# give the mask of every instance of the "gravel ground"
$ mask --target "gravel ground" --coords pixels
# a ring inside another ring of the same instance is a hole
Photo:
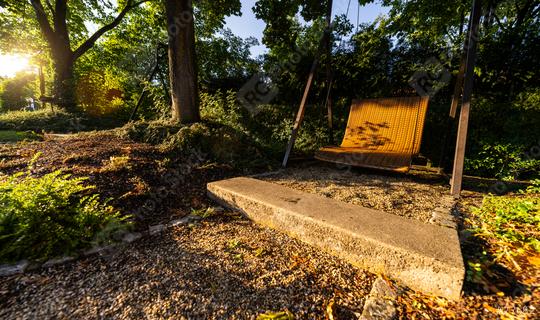
[[[453,201],[447,186],[443,185],[441,181],[428,177],[418,176],[414,177],[396,174],[388,175],[370,174],[360,170],[350,169],[346,170],[337,168],[331,165],[313,165],[292,167],[272,175],[260,177],[260,179],[279,184],[306,192],[321,195],[338,200],[379,210],[404,217],[416,219],[427,223],[432,216],[432,211],[437,208],[443,206],[450,210]]]
[[[328,319],[327,306],[333,306],[334,319],[356,319],[361,312],[375,276],[296,240],[233,215],[226,213],[191,226],[177,227],[159,235],[147,236],[114,252],[16,276],[0,278],[0,319],[91,319],[100,318],[251,319],[264,312],[289,310],[298,319]],[[155,147],[123,140],[111,135],[97,134],[0,147],[0,173],[8,174],[25,169],[30,158],[37,152],[44,152],[33,170],[39,174],[62,168],[77,176],[88,176],[101,194],[114,199],[112,203],[128,215],[150,203],[152,208],[137,216],[136,225],[139,229],[176,219],[189,213],[191,208],[204,208],[213,205],[205,196],[207,182],[245,174],[219,164],[210,166],[180,157],[170,159]],[[344,170],[331,165],[309,162],[289,168],[275,175],[259,178],[309,192],[427,222],[433,210],[449,203],[448,187],[439,180],[423,175],[376,174],[366,170]],[[466,281],[463,298],[458,303],[426,296],[407,290],[401,291],[396,303],[399,319],[540,319],[540,286],[537,281],[526,281],[538,268],[521,273],[528,276],[508,274],[495,264],[489,277],[506,295],[501,296],[485,292],[476,284]],[[487,245],[472,238],[461,243],[465,259],[490,249]],[[466,193],[457,207],[465,219],[470,217],[467,208],[472,204],[479,205],[483,196],[477,193]],[[129,156],[129,166],[115,170],[105,170],[111,156]],[[170,179],[171,173],[180,173],[179,179]],[[171,191],[161,197],[163,187]]]
[[[46,318],[85,319],[108,318],[131,319],[145,318],[210,319],[253,319],[263,312],[289,310],[298,319],[325,319],[327,307],[333,297],[333,313],[339,319],[352,319],[361,313],[365,298],[369,293],[374,276],[295,240],[266,228],[259,227],[239,217],[230,216],[209,219],[196,225],[174,228],[164,234],[146,237],[108,256],[90,258],[38,272],[0,279],[0,319],[42,319]]]

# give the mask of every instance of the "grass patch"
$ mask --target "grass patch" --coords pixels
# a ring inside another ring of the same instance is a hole
[[[20,141],[31,140],[42,140],[42,136],[31,131],[29,132],[25,132],[9,130],[4,130],[0,131],[0,143],[15,143]]]
[[[56,133],[70,133],[103,129],[108,129],[116,127],[120,125],[119,120],[105,117],[97,118],[84,117],[66,112],[60,109],[54,112],[43,109],[35,111],[11,111],[4,113],[0,113],[0,130],[30,131]]]
[[[100,201],[99,195],[93,192],[94,186],[84,185],[85,178],[73,178],[68,174],[57,171],[45,175],[41,177],[33,177],[29,170],[14,175],[0,178],[0,262],[10,262],[26,259],[42,261],[52,257],[72,254],[82,249],[111,242],[115,236],[130,226],[125,217],[105,202]]]

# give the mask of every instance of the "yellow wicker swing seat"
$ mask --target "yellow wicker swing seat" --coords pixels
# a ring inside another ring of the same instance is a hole
[[[322,148],[316,152],[315,159],[347,165],[403,172],[408,172],[413,157],[419,153],[429,97],[401,97],[399,98],[389,98],[358,100],[353,101],[349,116],[344,138],[340,146],[331,146]]]

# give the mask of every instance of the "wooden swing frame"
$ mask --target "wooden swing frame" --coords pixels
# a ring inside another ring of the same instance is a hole
[[[473,0],[472,9],[469,20],[468,33],[465,43],[459,72],[455,86],[449,116],[452,120],[455,118],[460,98],[461,98],[461,107],[459,119],[453,170],[451,180],[451,189],[450,193],[455,197],[459,197],[462,188],[463,172],[471,100],[474,76],[474,69],[476,61],[476,54],[479,25],[481,14],[481,0]],[[313,62],[295,120],[281,167],[286,167],[291,153],[294,146],[297,135],[303,121],[307,101],[313,82],[315,72],[319,62],[318,56]],[[326,20],[327,26],[321,42],[325,45],[327,54],[330,59],[331,55],[331,27],[332,9],[333,1],[329,0],[326,16]],[[332,99],[331,94],[332,76],[331,63],[329,62],[327,66],[327,91],[326,101],[328,116],[328,125],[331,133],[333,128],[332,119]]]

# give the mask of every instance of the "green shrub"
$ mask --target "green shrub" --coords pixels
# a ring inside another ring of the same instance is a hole
[[[56,171],[40,177],[34,177],[28,172],[19,173],[5,178],[0,181],[0,261],[6,262],[19,260],[23,258],[41,260],[56,256],[71,254],[79,250],[95,245],[100,245],[112,241],[112,237],[130,226],[125,217],[121,217],[119,213],[105,203],[99,201],[99,194],[89,194],[94,187],[82,185],[85,178],[72,178],[69,174],[65,174],[60,171]]]
[[[39,132],[45,131],[48,132],[60,132],[79,131],[80,119],[75,118],[75,116],[61,110],[54,112],[43,109],[36,111],[13,111],[1,114],[0,115],[0,130],[34,131]]]
[[[144,142],[159,145],[162,151],[175,154],[181,154],[187,157],[197,157],[199,161],[215,161],[228,164],[238,168],[267,166],[273,163],[266,149],[245,133],[239,130],[223,124],[208,121],[187,125],[183,125],[168,121],[158,120],[149,122],[143,121],[133,122],[115,130],[118,136],[140,142]]]
[[[252,114],[238,103],[235,91],[228,91],[224,93],[219,91],[214,94],[205,93],[201,94],[201,116],[206,120],[222,124],[241,132],[260,145],[264,147],[271,157],[281,157],[290,137],[295,115],[296,106],[272,104],[258,106],[256,112]],[[305,119],[297,137],[295,148],[295,153],[311,153],[323,145],[328,144],[328,138],[327,121],[319,106],[309,106],[305,115]],[[342,133],[338,128],[336,142]],[[337,125],[341,125],[343,121],[337,121]]]
[[[169,136],[161,145],[164,151],[173,152],[178,152],[188,155],[192,155],[209,160],[228,164],[234,167],[242,168],[267,166],[272,163],[264,149],[246,134],[240,131],[225,125],[213,123],[197,123],[189,126],[184,126],[175,134]]]
[[[206,93],[200,93],[200,101],[201,117],[205,120],[218,123],[229,126],[238,130],[245,130],[245,126],[246,118],[248,117],[247,110],[241,108],[237,102],[236,93],[230,90],[225,93],[218,91],[214,94]]]
[[[130,111],[124,98],[125,95],[121,81],[109,70],[89,70],[78,77],[77,94],[78,104],[85,114],[95,117],[99,117],[107,115],[122,114],[126,114]]]
[[[534,179],[540,177],[540,159],[536,159],[529,155],[525,152],[526,148],[510,144],[487,144],[482,147],[481,151],[466,160],[465,165],[465,171],[478,176],[493,177],[505,180],[526,179]]]
[[[153,121],[143,121],[131,122],[116,130],[116,133],[122,138],[130,139],[134,141],[148,143],[155,145],[157,145],[161,143],[171,135],[175,134],[183,127],[182,125],[169,120],[155,120]]]

